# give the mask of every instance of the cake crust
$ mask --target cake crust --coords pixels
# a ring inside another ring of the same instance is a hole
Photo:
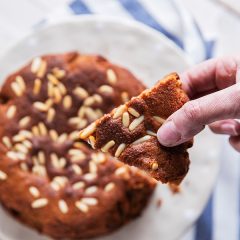
[[[99,149],[104,152],[108,152],[121,161],[129,165],[137,167],[145,171],[154,178],[164,183],[172,183],[179,184],[187,173],[189,166],[189,158],[187,150],[193,143],[189,142],[175,147],[168,148],[161,145],[157,140],[156,133],[158,129],[170,115],[184,105],[188,101],[188,97],[182,89],[179,77],[176,73],[172,73],[161,80],[152,88],[144,91],[138,96],[133,98],[128,102],[115,109],[110,113],[97,120],[85,129],[80,132],[80,138],[88,141],[94,149]]]
[[[145,87],[128,71],[109,62],[101,56],[95,56],[81,55],[76,52],[66,54],[50,55],[35,58],[27,65],[15,73],[9,76],[3,85],[0,94],[0,193],[0,201],[7,211],[22,222],[55,239],[84,239],[99,236],[113,231],[139,215],[147,203],[155,187],[155,182],[136,169],[127,167],[115,160],[110,155],[97,152],[83,142],[79,142],[78,134],[81,129],[122,103],[141,92]]]

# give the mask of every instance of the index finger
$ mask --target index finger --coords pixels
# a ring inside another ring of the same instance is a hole
[[[208,94],[210,92],[214,92],[223,89],[232,85],[236,83],[236,75],[237,71],[240,67],[240,57],[223,57],[221,58],[217,58],[208,60],[199,64],[184,72],[180,75],[181,81],[182,79],[183,88],[191,99],[196,97],[196,96]]]

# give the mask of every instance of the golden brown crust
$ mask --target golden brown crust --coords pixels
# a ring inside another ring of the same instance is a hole
[[[156,84],[153,88],[144,91],[137,97],[132,98],[130,101],[114,110],[109,114],[107,114],[85,129],[81,130],[80,137],[83,139],[88,139],[94,148],[100,149],[104,152],[108,152],[123,162],[137,167],[149,173],[154,178],[163,182],[179,183],[187,173],[189,165],[189,160],[187,148],[191,146],[191,142],[172,148],[166,148],[159,143],[156,137],[156,132],[163,122],[174,112],[181,107],[188,101],[188,98],[182,89],[179,77],[175,72],[167,76]]]
[[[134,169],[127,168],[106,154],[98,153],[89,148],[85,143],[78,142],[78,132],[85,126],[120,104],[129,97],[139,94],[145,88],[133,75],[126,70],[110,63],[105,59],[99,56],[85,56],[75,52],[61,55],[50,55],[35,59],[25,67],[8,77],[2,88],[0,95],[0,122],[1,126],[0,131],[0,200],[4,207],[14,216],[28,225],[56,239],[83,239],[101,235],[113,231],[141,213],[149,198],[156,184],[142,173]]]

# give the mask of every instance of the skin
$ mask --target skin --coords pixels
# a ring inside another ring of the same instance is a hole
[[[159,142],[163,145],[169,147],[178,145],[191,139],[208,125],[213,132],[217,134],[225,134],[229,136],[229,142],[234,149],[240,152],[240,122],[236,119],[240,119],[240,57],[225,57],[208,60],[179,75],[183,83],[183,88],[191,100],[183,106],[183,107],[170,116],[167,120],[159,129],[157,135]]]

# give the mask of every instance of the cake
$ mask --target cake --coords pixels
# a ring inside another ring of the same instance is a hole
[[[121,104],[125,102],[145,89],[144,85],[140,82],[127,70],[111,63],[101,56],[82,55],[76,52],[71,52],[65,54],[47,55],[35,58],[25,66],[8,77],[1,88],[0,96],[0,201],[2,205],[12,216],[41,233],[45,234],[55,239],[83,239],[100,236],[114,231],[132,219],[140,215],[147,203],[155,187],[155,182],[138,169],[129,167],[118,161],[106,153],[102,153],[92,149],[84,142],[79,141],[78,135],[80,130]]]
[[[187,150],[192,144],[191,141],[175,147],[168,148],[161,145],[157,140],[156,133],[159,128],[170,115],[184,105],[188,101],[188,97],[182,89],[179,77],[175,72],[167,76],[156,84],[153,88],[145,90],[138,96],[123,104],[108,114],[97,120],[81,131],[80,138],[89,142],[93,148],[104,152],[108,152],[119,160],[131,166],[135,166],[146,172],[152,177],[164,183],[168,183],[179,184],[187,173],[189,168],[189,156]]]

